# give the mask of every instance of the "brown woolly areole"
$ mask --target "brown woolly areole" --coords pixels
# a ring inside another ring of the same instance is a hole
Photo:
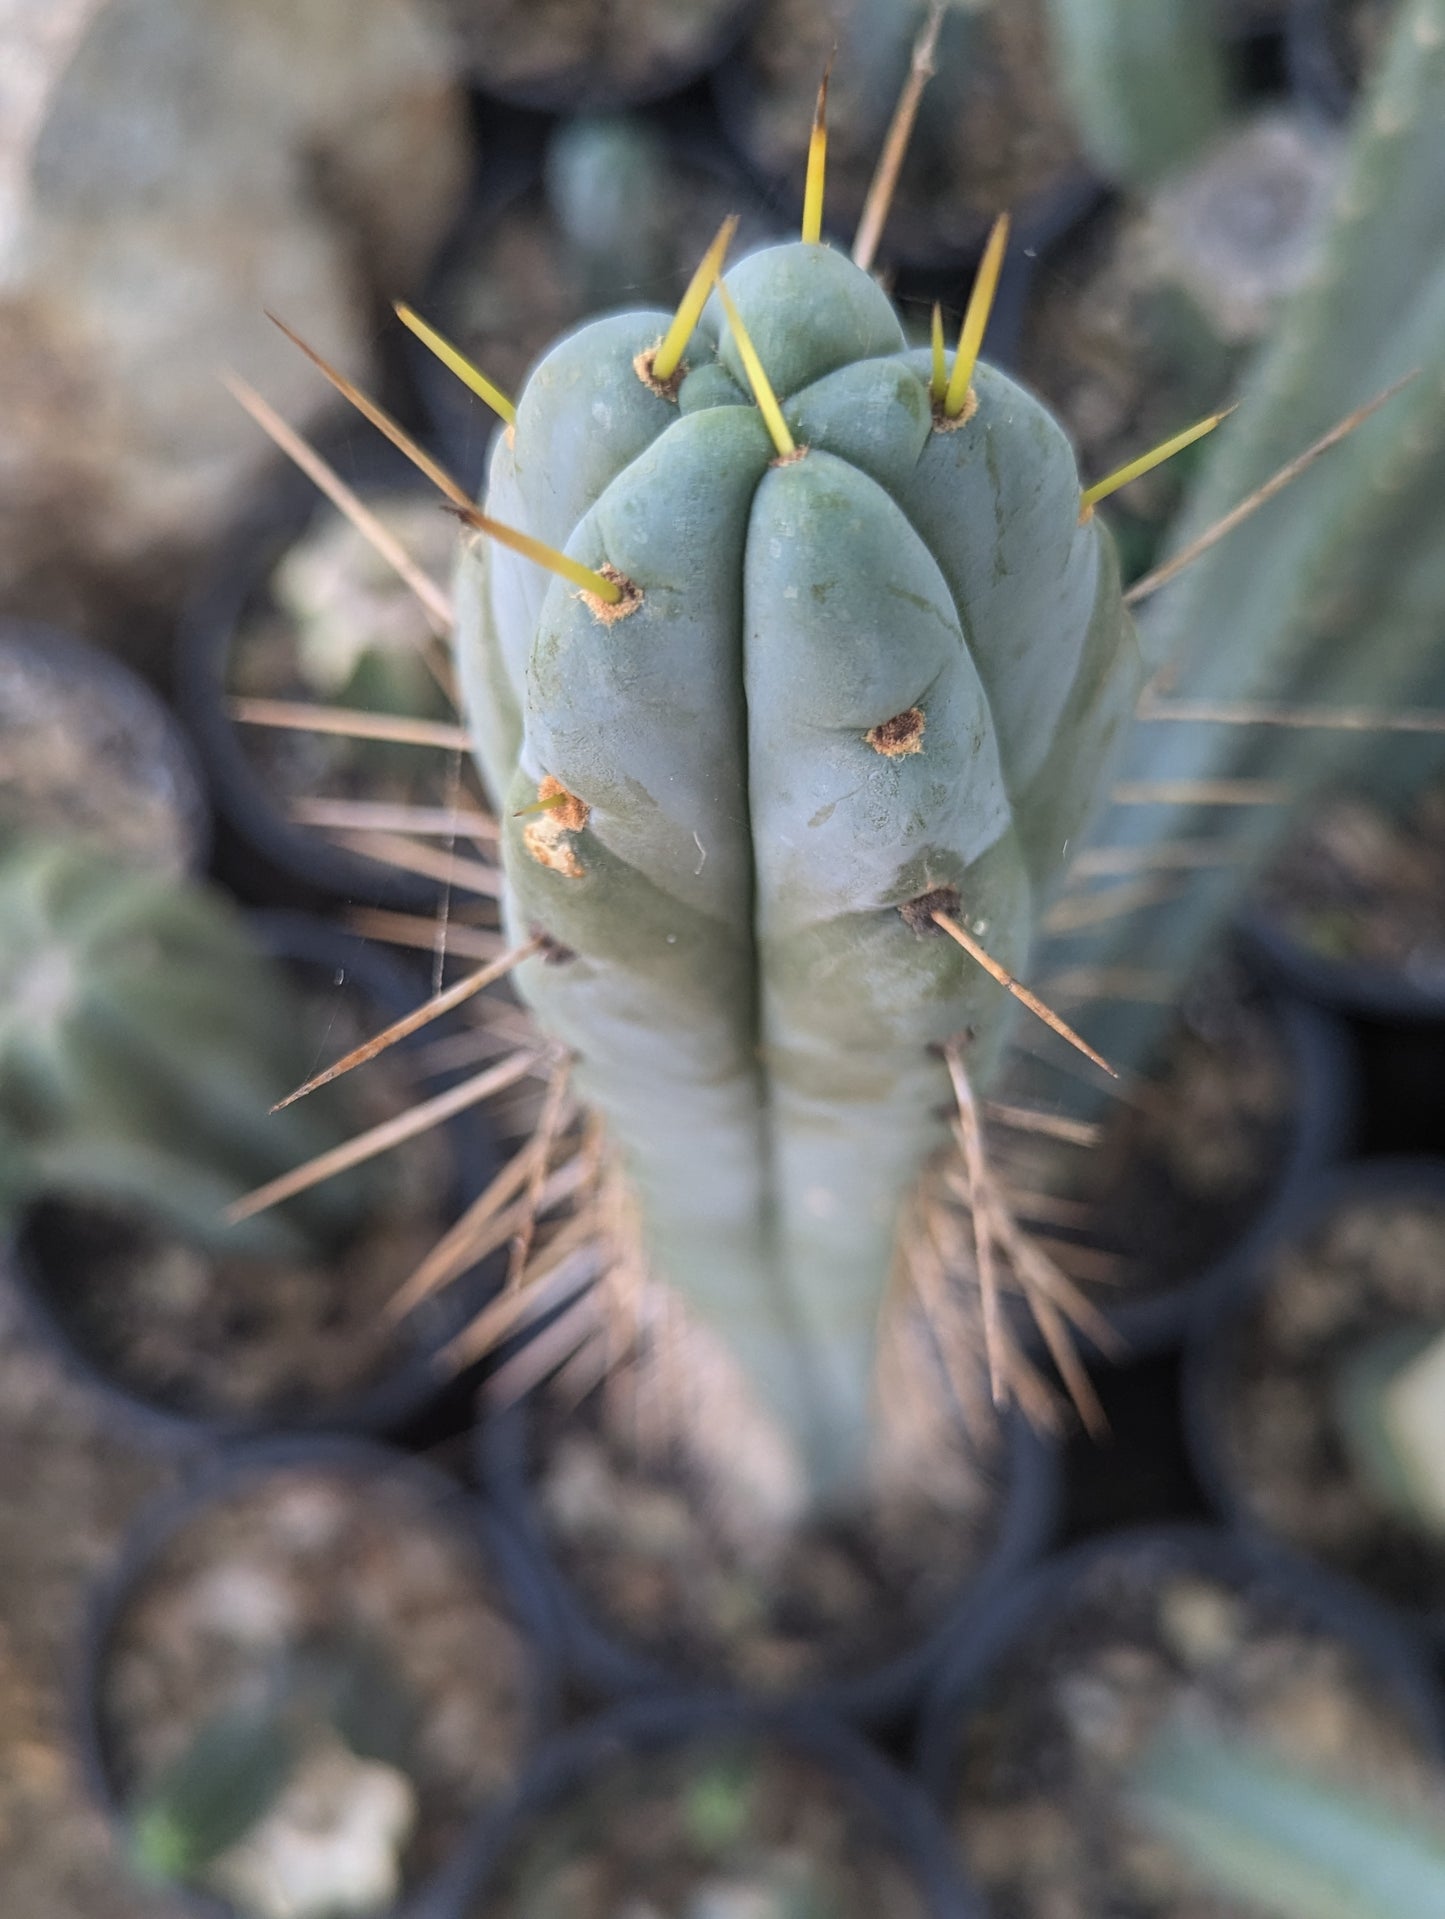
[[[656,377],[653,370],[656,355],[663,343],[660,336],[652,346],[641,351],[633,359],[633,368],[639,379],[648,389],[669,402],[677,403],[681,385],[690,370],[687,360],[681,360],[669,379],[663,380]]]
[[[864,736],[866,744],[881,755],[892,758],[919,754],[922,750],[922,737],[926,724],[926,717],[921,708],[914,706],[869,729]]]
[[[575,950],[565,945],[538,923],[533,923],[529,928],[529,936],[540,943],[540,956],[544,964],[555,966],[565,964],[578,958]]]
[[[523,831],[523,843],[530,856],[540,864],[568,878],[581,878],[585,871],[572,843],[572,836],[584,829],[591,814],[587,803],[568,791],[554,776],[546,775],[538,787],[538,802],[560,800],[558,804],[527,824]]]
[[[978,410],[979,400],[976,389],[970,385],[963,405],[957,415],[951,416],[945,412],[943,401],[934,400],[932,406],[934,432],[952,432],[962,427],[972,419]]]
[[[958,915],[961,909],[961,896],[957,887],[947,885],[930,890],[896,908],[904,921],[917,936],[945,936],[932,916],[940,911],[952,917]]]
[[[627,617],[643,602],[642,589],[609,562],[604,562],[595,570],[603,577],[617,584],[622,590],[622,597],[616,602],[609,602],[587,589],[581,589],[578,596],[599,623],[610,626]]]

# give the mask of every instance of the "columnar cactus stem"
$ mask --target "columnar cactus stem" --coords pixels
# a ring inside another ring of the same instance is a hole
[[[1175,699],[1187,705],[1391,709],[1437,701],[1441,695],[1438,610],[1445,597],[1445,550],[1439,538],[1438,502],[1445,488],[1445,116],[1445,0],[1408,0],[1357,122],[1313,278],[1289,304],[1246,384],[1236,418],[1214,449],[1178,534],[1181,546],[1228,511],[1344,414],[1412,374],[1405,387],[1268,506],[1189,567],[1143,622],[1150,665],[1168,663],[1157,711]],[[1221,811],[1185,805],[1125,808],[1101,821],[1098,837],[1137,848],[1143,861],[1160,841],[1223,839],[1223,860],[1164,911],[1120,920],[1084,943],[1062,943],[1045,970],[1076,963],[1143,967],[1164,991],[1182,979],[1292,815],[1287,806]],[[1341,770],[1367,766],[1372,785],[1407,781],[1436,742],[1393,738],[1370,758],[1358,733],[1303,727],[1238,727],[1183,720],[1140,726],[1128,754],[1130,780],[1189,790],[1209,781],[1267,777],[1300,807]],[[1118,1065],[1141,1065],[1159,1024],[1147,1010],[1117,1007],[1085,1029]]]
[[[536,369],[494,454],[484,511],[619,582],[625,598],[611,607],[480,539],[465,554],[458,586],[459,653],[480,762],[506,820],[507,913],[517,938],[544,933],[550,950],[519,968],[518,983],[544,1026],[576,1051],[578,1086],[603,1114],[640,1197],[652,1266],[725,1335],[764,1402],[795,1439],[820,1497],[854,1488],[864,1471],[876,1330],[902,1201],[945,1133],[950,1088],[940,1043],[967,1030],[976,1078],[998,1057],[1008,998],[932,920],[935,909],[957,917],[1003,965],[1022,970],[1043,896],[1087,817],[1139,688],[1140,665],[1107,534],[1080,510],[1080,482],[1063,433],[1035,400],[983,363],[955,417],[931,401],[931,355],[912,351],[883,292],[839,254],[806,242],[752,255],[727,276],[743,327],[731,328],[716,295],[700,319],[674,390],[647,376],[667,315],[613,315],[564,340]],[[767,429],[742,357],[746,334],[777,397],[788,445]]]

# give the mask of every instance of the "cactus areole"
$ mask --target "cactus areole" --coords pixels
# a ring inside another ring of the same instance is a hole
[[[463,555],[458,596],[462,670],[483,772],[504,817],[507,911],[514,934],[546,933],[552,950],[526,963],[518,984],[544,1027],[575,1052],[579,1084],[604,1119],[636,1190],[650,1269],[725,1337],[761,1399],[795,1441],[818,1499],[842,1497],[864,1474],[877,1333],[904,1198],[947,1134],[951,1092],[939,1042],[968,1034],[970,1072],[986,1074],[1001,1048],[1007,996],[931,919],[935,907],[953,913],[1006,968],[1023,968],[1046,889],[1092,808],[1139,689],[1139,655],[1107,533],[1081,509],[1077,468],[1061,429],[1037,401],[985,364],[957,421],[931,398],[929,353],[909,350],[894,308],[872,279],[827,247],[798,242],[750,255],[726,279],[796,446],[782,454],[753,395],[734,333],[714,293],[672,381],[648,377],[665,313],[609,315],[563,340],[536,368],[492,460],[485,510],[625,584],[615,607],[476,537]]]

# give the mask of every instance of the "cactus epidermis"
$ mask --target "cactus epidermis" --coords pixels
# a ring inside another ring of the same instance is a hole
[[[984,1074],[1001,1047],[1006,996],[929,918],[930,903],[953,909],[1004,966],[1023,967],[1043,894],[1090,809],[1139,688],[1138,655],[1107,534],[1081,510],[1076,465],[1060,428],[1031,396],[983,364],[958,422],[931,401],[928,354],[910,351],[890,302],[870,278],[826,247],[792,243],[749,256],[726,277],[798,449],[781,457],[765,426],[717,296],[702,314],[675,397],[644,377],[667,316],[646,311],[602,318],[559,344],[534,372],[493,458],[486,510],[631,586],[616,609],[478,539],[464,557],[458,591],[462,666],[484,773],[504,813],[508,909],[515,933],[546,932],[555,947],[518,976],[543,1025],[576,1051],[580,1083],[606,1121],[638,1192],[651,1267],[725,1335],[761,1397],[794,1435],[820,1492],[851,1483],[862,1470],[876,1336],[901,1200],[945,1135],[950,1089],[938,1042],[968,1032],[970,1070]]]

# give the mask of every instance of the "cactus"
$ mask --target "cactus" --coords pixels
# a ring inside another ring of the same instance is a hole
[[[1312,276],[1282,311],[1278,329],[1248,378],[1230,434],[1216,442],[1176,538],[1180,549],[1351,409],[1414,373],[1412,384],[1218,546],[1194,562],[1142,626],[1145,655],[1152,668],[1166,664],[1168,696],[1230,713],[1248,705],[1364,708],[1383,714],[1439,698],[1438,609],[1445,600],[1445,559],[1435,507],[1445,483],[1445,174],[1445,0],[1408,0],[1350,139],[1332,218]],[[1136,852],[1146,871],[1160,841],[1215,840],[1220,860],[1161,912],[1115,920],[1083,947],[1060,943],[1043,962],[1046,975],[1072,964],[1123,965],[1151,974],[1151,991],[1167,1002],[1290,819],[1290,806],[1210,809],[1187,802],[1115,810],[1100,824],[1099,839]],[[1189,786],[1210,779],[1264,777],[1298,809],[1348,762],[1361,769],[1360,732],[1309,726],[1235,726],[1181,719],[1138,727],[1125,764],[1129,780]],[[1121,1066],[1141,1063],[1157,1035],[1157,1021],[1141,1006],[1104,1010],[1084,1030]],[[1366,769],[1376,787],[1419,779],[1423,759],[1438,762],[1438,736],[1393,734]]]
[[[632,289],[665,278],[672,260],[672,204],[668,194],[669,160],[666,142],[656,127],[638,115],[587,115],[561,124],[548,143],[544,173],[548,207],[580,265],[585,306],[591,312],[620,303]]]
[[[216,896],[158,874],[126,869],[93,850],[36,841],[14,845],[0,861],[0,1212],[46,1195],[134,1204],[198,1244],[239,1252],[294,1252],[300,1244],[328,1246],[357,1223],[359,1189],[351,1179],[240,1228],[222,1225],[222,1208],[256,1183],[335,1143],[345,1132],[336,1106],[302,1107],[274,1117],[269,1108],[303,1078],[309,1063],[280,972],[252,948],[240,923]]]
[[[1445,1348],[1445,1340],[1435,1328],[1405,1325],[1391,1328],[1350,1353],[1334,1381],[1336,1425],[1357,1473],[1391,1511],[1420,1532],[1445,1532]]]
[[[1137,1812],[1228,1897],[1271,1919],[1436,1919],[1445,1909],[1445,1849],[1439,1817],[1402,1813],[1357,1791],[1334,1788],[1274,1759],[1268,1752],[1235,1745],[1215,1735],[1171,1726],[1134,1770],[1132,1800]]]
[[[969,1030],[973,1073],[987,1073],[1004,1039],[1004,992],[934,924],[935,907],[959,914],[1005,967],[1023,967],[1043,897],[1088,814],[1139,688],[1138,653],[1108,536],[1081,504],[1076,464],[1058,425],[1027,393],[984,364],[946,400],[929,353],[908,351],[897,315],[874,282],[838,254],[806,241],[753,253],[727,276],[741,331],[714,295],[692,337],[685,377],[656,378],[651,358],[667,315],[612,315],[565,339],[537,368],[493,457],[485,512],[611,575],[615,604],[547,576],[512,552],[473,542],[458,577],[458,656],[484,776],[503,813],[508,919],[520,938],[540,928],[552,947],[516,976],[543,1026],[576,1051],[579,1083],[604,1117],[638,1192],[651,1266],[728,1339],[759,1396],[794,1438],[819,1497],[855,1486],[863,1472],[876,1335],[901,1203],[944,1134],[950,1085],[937,1043]],[[781,409],[770,426],[743,356],[748,335]]]
[[[1198,0],[1152,0],[1145,6],[1130,0],[1047,0],[1055,63],[1090,159],[1105,177],[1135,189],[1153,186],[1163,175],[1197,156],[1225,123],[1228,105],[1227,71],[1214,10]]]
[[[380,1643],[341,1633],[282,1649],[252,1687],[202,1721],[176,1755],[142,1786],[127,1811],[131,1855],[143,1875],[159,1881],[207,1884],[249,1911],[257,1882],[268,1888],[262,1909],[325,1915],[362,1908],[345,1894],[358,1878],[373,1874],[396,1895],[400,1857],[415,1819],[415,1702]],[[247,1861],[245,1843],[262,1835],[264,1822],[284,1811],[285,1796],[299,1784],[303,1803],[298,1823],[310,1839],[303,1853],[292,1844],[280,1858],[262,1845],[258,1861]],[[345,1829],[334,1839],[324,1813],[335,1811],[304,1777],[320,1764],[330,1779],[341,1771],[345,1805],[362,1798],[352,1819],[368,1831],[370,1860]],[[294,1904],[280,1887],[289,1870]]]

